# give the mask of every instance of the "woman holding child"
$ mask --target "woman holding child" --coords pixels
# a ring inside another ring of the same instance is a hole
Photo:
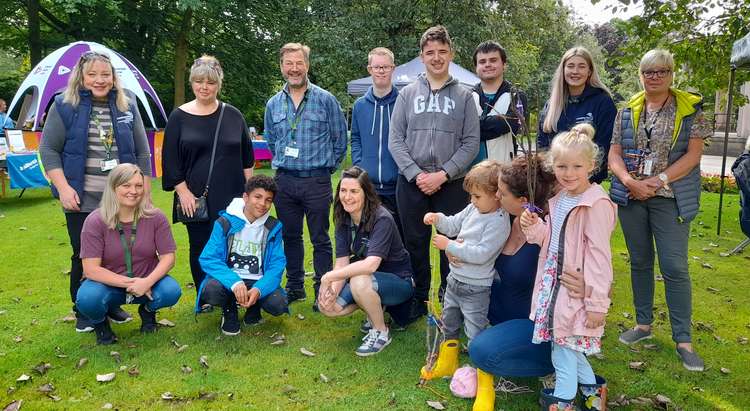
[[[346,316],[360,308],[365,312],[371,327],[356,352],[357,356],[369,356],[379,353],[392,341],[385,323],[383,306],[395,306],[411,299],[414,291],[411,266],[408,253],[404,247],[395,222],[389,211],[382,206],[366,171],[355,166],[341,172],[342,176],[337,188],[334,201],[334,216],[336,247],[335,267],[321,278],[321,290],[318,303],[321,313],[330,317]]]

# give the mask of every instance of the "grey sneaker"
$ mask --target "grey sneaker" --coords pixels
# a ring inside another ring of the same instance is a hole
[[[653,335],[651,331],[645,331],[637,327],[635,327],[624,332],[620,334],[619,339],[620,342],[627,345],[631,345],[644,340],[653,338]]]
[[[686,348],[677,347],[676,350],[682,361],[683,365],[687,370],[692,371],[704,371],[704,362],[699,355],[695,352],[688,351]]]
[[[372,328],[363,339],[362,345],[355,351],[356,355],[364,357],[374,355],[382,351],[391,341],[391,339],[388,332],[382,332]]]

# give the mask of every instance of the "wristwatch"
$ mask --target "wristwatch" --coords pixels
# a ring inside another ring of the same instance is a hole
[[[662,181],[663,185],[664,188],[669,189],[670,189],[669,184],[668,186],[669,180],[669,179],[666,173],[663,172],[658,174],[658,178]]]

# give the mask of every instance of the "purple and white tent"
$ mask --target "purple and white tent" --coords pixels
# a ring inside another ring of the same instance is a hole
[[[31,103],[25,113],[21,113],[25,117],[16,123],[20,126],[30,119],[32,123],[31,130],[37,130],[40,126],[40,111],[46,110],[54,96],[65,89],[71,72],[82,54],[88,51],[100,52],[108,55],[123,87],[133,92],[144,108],[149,120],[143,120],[147,127],[158,128],[151,105],[156,105],[163,119],[167,118],[163,107],[155,91],[148,81],[134,65],[120,54],[98,43],[81,41],[72,43],[56,50],[39,62],[24,80],[10,104],[7,113],[12,113],[15,106],[22,103],[25,95],[31,93]],[[147,94],[151,99],[152,103],[148,102]]]

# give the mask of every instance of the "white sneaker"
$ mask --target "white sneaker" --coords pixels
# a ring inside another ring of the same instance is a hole
[[[372,328],[363,339],[363,344],[354,352],[359,356],[369,356],[374,355],[382,351],[391,341],[391,339],[388,331],[381,332],[381,331]]]

